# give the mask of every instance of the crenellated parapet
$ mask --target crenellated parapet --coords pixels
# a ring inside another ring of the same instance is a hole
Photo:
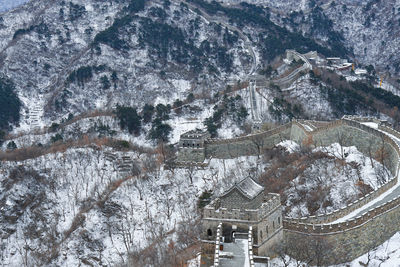
[[[203,209],[203,219],[206,220],[229,221],[247,221],[253,223],[257,222],[261,220],[267,216],[278,207],[281,205],[280,200],[280,194],[268,193],[264,201],[258,209],[231,209],[220,207],[220,200],[221,199],[217,198]]]
[[[400,229],[400,197],[397,193],[398,189],[398,178],[400,166],[400,133],[392,128],[387,122],[372,118],[365,118],[353,116],[345,116],[341,119],[330,122],[324,122],[297,120],[268,131],[246,136],[224,140],[207,139],[204,145],[206,157],[221,158],[231,158],[246,155],[255,155],[259,153],[261,148],[272,147],[284,140],[291,140],[301,144],[305,143],[313,147],[328,146],[334,143],[338,143],[344,146],[355,146],[362,153],[371,158],[382,150],[386,157],[381,160],[383,164],[390,172],[391,178],[371,192],[340,209],[324,214],[299,218],[285,218],[281,221],[282,216],[279,195],[269,194],[257,209],[239,209],[222,207],[219,199],[215,199],[212,203],[204,208],[203,217],[206,226],[212,228],[215,223],[223,222],[228,228],[235,226],[242,228],[249,224],[253,225],[253,248],[260,256],[271,252],[282,239],[286,239],[286,243],[299,243],[297,247],[302,246],[306,249],[317,241],[330,248],[330,254],[323,259],[325,265],[336,264],[352,260],[379,245],[386,240]],[[289,253],[296,257],[295,251],[290,252],[289,247]],[[387,202],[377,198],[381,196]],[[232,193],[232,200],[237,200]],[[256,196],[253,201],[258,202]]]
[[[318,242],[320,246],[329,248],[329,252],[323,259],[323,264],[326,265],[338,264],[350,261],[368,252],[388,239],[399,230],[400,224],[400,196],[386,202],[352,219],[343,222],[328,224],[311,224],[284,220],[284,234],[286,241],[298,245],[288,246],[288,253],[294,257],[298,256],[297,252],[291,248],[301,246],[307,247]]]
[[[274,135],[282,133],[283,131],[291,128],[292,124],[293,123],[287,123],[285,124],[277,127],[270,130],[252,134],[244,136],[232,138],[224,139],[212,138],[214,139],[209,139],[206,141],[206,145],[210,145],[210,144],[214,145],[219,144],[230,144],[245,141],[251,141],[253,140],[265,138]]]
[[[350,230],[356,227],[360,227],[370,221],[374,218],[383,214],[390,210],[399,209],[399,215],[400,213],[400,196],[390,200],[354,218],[342,222],[326,224],[305,223],[300,220],[285,217],[284,222],[284,229],[294,231],[310,234],[329,234]]]
[[[297,218],[286,217],[285,220],[288,222],[300,223],[319,224],[327,224],[331,222],[339,219],[362,207],[371,201],[375,199],[394,186],[398,181],[396,177],[392,177],[392,179],[388,182],[381,186],[377,189],[371,192],[349,204],[344,207],[325,214],[309,216],[305,217]]]

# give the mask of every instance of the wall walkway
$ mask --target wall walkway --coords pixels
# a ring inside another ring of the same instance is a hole
[[[349,261],[363,254],[382,243],[400,229],[400,187],[398,181],[400,153],[400,133],[375,120],[350,117],[344,117],[343,119],[327,123],[295,121],[272,130],[242,137],[222,140],[216,139],[208,140],[205,145],[206,157],[211,158],[232,158],[245,155],[256,155],[264,148],[272,147],[284,140],[292,140],[301,144],[305,142],[315,146],[328,146],[333,143],[339,143],[345,146],[356,146],[358,150],[368,156],[372,156],[383,149],[387,158],[382,162],[391,172],[392,178],[376,190],[359,199],[342,209],[326,214],[301,218],[288,218],[283,219],[284,235],[288,242],[300,242],[306,244],[315,244],[315,239],[329,247],[330,253],[324,260],[324,264],[335,264]],[[367,123],[375,123],[377,127],[372,127]],[[292,251],[292,256],[297,256],[296,251]],[[344,217],[347,220],[339,220]],[[373,201],[379,198],[379,201]]]

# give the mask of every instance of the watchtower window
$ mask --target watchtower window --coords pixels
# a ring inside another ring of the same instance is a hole
[[[268,237],[268,225],[266,225],[266,234]]]
[[[263,237],[263,234],[261,230],[260,232],[260,239],[264,238]]]
[[[212,236],[212,230],[210,229],[207,230],[207,235],[210,236]]]
[[[275,228],[275,224],[273,220],[273,230]]]
[[[200,147],[200,144],[197,144],[197,147]]]
[[[280,217],[278,217],[278,225],[280,225]]]

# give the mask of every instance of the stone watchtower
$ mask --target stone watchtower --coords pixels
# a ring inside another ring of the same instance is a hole
[[[203,214],[202,225],[203,254],[206,254],[207,246],[211,246],[216,237],[216,230],[219,224],[222,223],[222,232],[225,242],[232,242],[233,232],[237,236],[243,233],[247,235],[250,226],[253,226],[253,250],[255,255],[264,256],[273,256],[273,247],[282,240],[283,236],[282,208],[279,194],[269,193],[264,193],[264,187],[260,185],[251,178],[247,178],[237,183],[218,198],[214,200],[204,208]]]
[[[178,162],[203,162],[205,159],[205,152],[204,143],[206,139],[210,138],[210,134],[208,132],[197,129],[190,131],[185,133],[180,136],[179,147],[179,153],[177,159]]]

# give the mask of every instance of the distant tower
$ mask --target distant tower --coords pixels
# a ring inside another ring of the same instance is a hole
[[[200,129],[196,129],[185,133],[180,136],[179,146],[179,150],[178,154],[177,161],[182,162],[203,162],[205,159],[205,155],[204,144],[206,139],[210,138],[210,134],[206,131],[198,130]]]

